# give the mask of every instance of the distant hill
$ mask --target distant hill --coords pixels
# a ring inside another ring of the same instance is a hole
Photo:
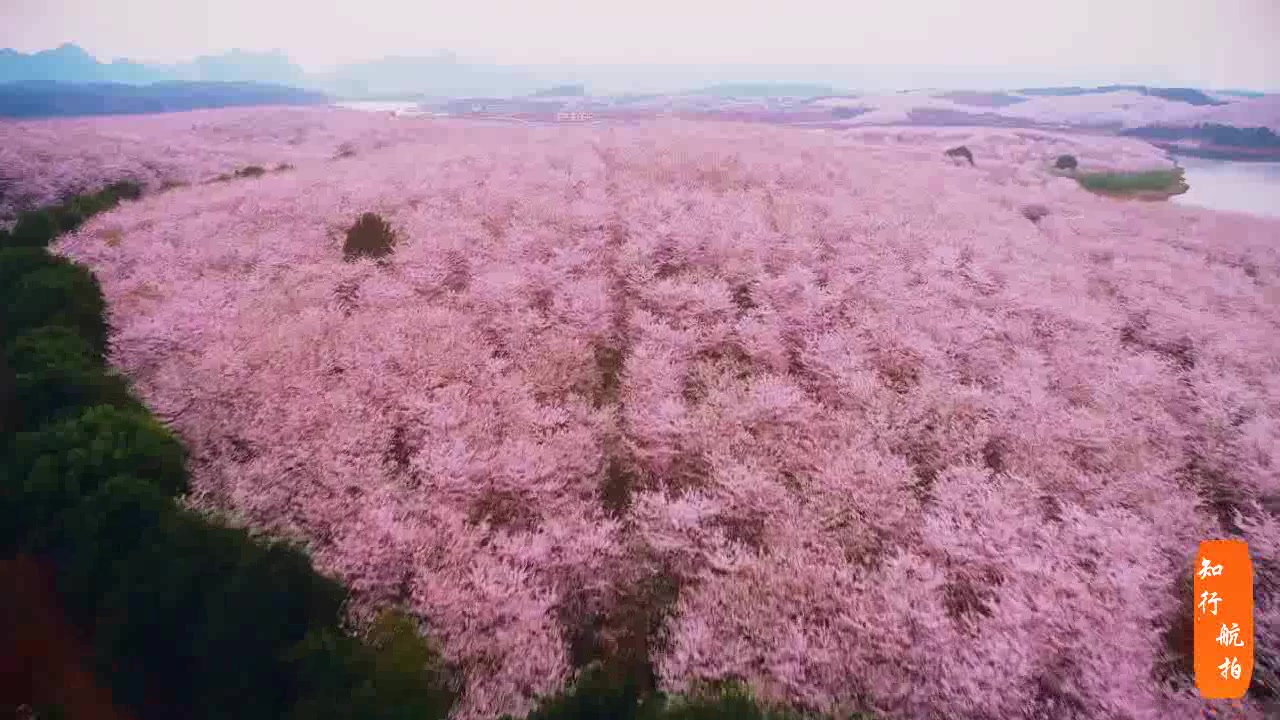
[[[1020,88],[1015,91],[1020,94],[1031,96],[1072,96],[1100,92],[1095,88],[1087,88],[1072,86],[1065,87]]]
[[[1280,160],[1280,135],[1266,127],[1239,127],[1210,123],[1189,127],[1167,126],[1148,126],[1124,130],[1120,134],[1141,138],[1171,152],[1201,157],[1237,160]]]
[[[720,97],[821,97],[845,94],[829,86],[799,83],[730,83],[714,85],[690,92],[690,94]]]
[[[234,106],[324,104],[330,99],[322,93],[277,85],[256,83],[176,82],[136,85],[113,83],[76,84],[57,82],[18,82],[0,85],[0,117],[21,118],[111,114],[155,113]]]
[[[145,64],[123,59],[103,64],[77,45],[65,44],[53,49],[27,54],[8,49],[0,49],[0,83],[26,82],[98,83],[145,84],[180,81],[203,82],[254,82],[297,86],[307,83],[306,73],[282,52],[250,52],[235,50],[219,55],[199,57],[190,62],[167,65]]]
[[[968,105],[978,107],[985,107],[998,108],[1025,102],[1028,98],[997,92],[953,91],[941,93],[935,96],[962,105]]]
[[[1265,93],[1253,91],[1233,89],[1228,89],[1224,90],[1216,90],[1217,94],[1222,95],[1234,96],[1254,99],[1264,97]]]
[[[1265,127],[1242,128],[1217,124],[1207,123],[1192,127],[1160,126],[1147,126],[1124,130],[1120,134],[1155,140],[1166,140],[1170,141],[1189,139],[1200,140],[1212,145],[1234,147],[1263,148],[1280,150],[1280,135]]]
[[[451,52],[427,56],[392,56],[373,61],[343,65],[330,72],[309,76],[308,86],[333,94],[355,99],[370,97],[412,94],[459,97],[477,96],[524,95],[550,84],[518,68],[460,62]]]
[[[1199,106],[1223,105],[1227,103],[1210,97],[1202,91],[1192,88],[1160,88],[1138,85],[1109,85],[1090,88],[1071,86],[1066,87],[1026,88],[1016,90],[1019,94],[1031,96],[1069,96],[1126,91],[1131,91],[1164,99]]]
[[[291,86],[304,86],[307,82],[307,75],[301,67],[295,64],[283,52],[257,53],[234,50],[224,54],[200,57],[188,65],[177,67],[190,69],[192,77],[182,79],[210,82],[251,82]]]
[[[1192,88],[1155,88],[1143,86],[1132,86],[1118,85],[1116,86],[1105,86],[1104,90],[1132,90],[1148,95],[1172,101],[1185,103],[1197,106],[1211,106],[1224,105],[1228,103],[1210,97],[1202,91]]]
[[[25,54],[9,49],[0,49],[0,82],[31,81],[36,80],[66,82],[97,82],[106,80],[109,74],[120,71],[100,63],[77,45],[65,44],[56,48],[29,54]],[[126,73],[137,73],[137,66],[130,63]]]
[[[1056,87],[1060,81],[1052,75],[1003,69],[976,70],[899,66],[724,64],[644,64],[510,65],[464,60],[449,52],[387,57],[345,64],[323,71],[307,72],[282,52],[233,51],[170,64],[140,62],[124,58],[104,63],[76,44],[65,44],[55,48],[32,53],[0,48],[0,83],[30,81],[74,83],[115,83],[141,85],[167,82],[254,82],[305,88],[352,100],[418,97],[510,97],[544,93],[563,95],[589,88],[595,94],[676,94],[700,87],[696,94],[712,98],[812,98],[850,94],[842,90],[891,92],[904,86],[933,87],[939,91],[979,90],[994,87],[1025,87],[1024,95],[1079,95],[1127,89],[1192,105],[1215,106],[1232,95],[1251,96],[1249,91],[1232,91],[1214,96],[1193,88],[1163,88],[1135,85],[1113,85],[1097,87]],[[969,93],[979,103],[991,107],[997,92]]]
[[[1265,127],[1280,134],[1280,94],[1270,94],[1259,97],[1242,99],[1221,107],[1207,108],[1200,112],[1191,120],[1195,122],[1229,125],[1242,128]]]
[[[531,97],[581,97],[587,95],[585,86],[580,84],[570,84],[568,85],[560,85],[533,92]]]

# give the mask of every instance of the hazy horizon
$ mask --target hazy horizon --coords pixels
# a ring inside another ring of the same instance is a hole
[[[961,9],[937,0],[902,0],[887,5],[865,2],[835,4],[796,0],[783,12],[761,1],[679,4],[664,0],[637,7],[611,2],[581,8],[566,0],[551,0],[531,6],[481,0],[443,10],[440,4],[405,8],[386,0],[341,1],[337,0],[225,0],[216,4],[159,0],[133,0],[127,12],[80,0],[10,0],[7,22],[0,28],[0,45],[28,53],[74,42],[104,62],[124,58],[151,63],[172,63],[234,50],[283,52],[308,72],[321,73],[343,64],[394,56],[456,55],[461,61],[516,66],[578,68],[585,74],[606,70],[643,88],[654,81],[634,69],[703,68],[712,73],[745,69],[767,75],[761,81],[830,83],[859,81],[867,89],[931,86],[1004,87],[1019,83],[1066,84],[1138,83],[1272,91],[1280,87],[1280,52],[1270,40],[1280,29],[1280,5],[1266,0],[1228,0],[1214,3],[1191,0],[1093,0],[1048,7],[1007,0],[975,0]],[[882,69],[894,77],[863,77],[855,70]]]

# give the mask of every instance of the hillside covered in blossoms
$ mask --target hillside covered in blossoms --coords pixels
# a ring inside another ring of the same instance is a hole
[[[523,713],[593,659],[632,657],[672,692],[709,680],[742,680],[760,697],[827,714],[870,710],[883,718],[1192,718],[1203,708],[1190,679],[1190,565],[1195,546],[1206,537],[1245,537],[1255,558],[1259,682],[1275,682],[1280,640],[1280,221],[1096,196],[1052,170],[1055,157],[1071,153],[1083,169],[1168,169],[1165,154],[1137,140],[996,129],[864,128],[836,131],[674,120],[595,126],[520,126],[392,117],[327,109],[264,109],[0,125],[5,212],[124,176],[145,182],[148,194],[93,219],[53,248],[91,268],[102,284],[113,329],[111,360],[189,448],[193,478],[187,505],[305,545],[315,564],[353,588],[355,617],[398,605],[417,615],[464,680],[456,718]],[[377,213],[394,231],[394,251],[378,260],[345,256],[344,235],[363,213]],[[943,151],[964,144],[975,163],[952,162]],[[1266,695],[1252,695],[1245,713],[1264,718]]]

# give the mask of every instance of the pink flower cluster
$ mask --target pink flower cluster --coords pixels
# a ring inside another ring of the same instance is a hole
[[[1065,96],[1024,96],[1021,102],[1007,102],[1017,96],[998,93],[934,93],[921,91],[869,96],[824,98],[815,102],[816,107],[855,107],[868,111],[841,122],[850,126],[868,126],[909,123],[912,111],[949,111],[959,116],[981,114],[995,117],[1050,124],[1135,127],[1149,125],[1189,126],[1204,123],[1217,123],[1242,127],[1269,127],[1280,130],[1280,94],[1251,99],[1228,95],[1216,96],[1226,105],[1198,106],[1129,90]]]
[[[1046,172],[1060,155],[1069,154],[1077,158],[1080,172],[1131,171],[1170,169],[1175,165],[1166,152],[1149,144],[1122,137],[1082,135],[1060,132],[983,128],[861,127],[848,130],[842,137],[858,142],[892,146],[911,152],[914,157],[926,159],[958,145],[968,146],[974,154],[976,166],[996,184],[1040,187],[1056,185],[1074,190],[1075,183]]]
[[[1118,123],[1128,127],[1156,124],[1177,124],[1182,118],[1196,114],[1202,107],[1129,90],[1068,96],[1038,96],[1017,104],[1002,108],[998,112],[1003,115],[1046,122],[1094,125],[1106,125]]]
[[[252,164],[271,169],[281,163],[296,163],[332,158],[344,145],[354,151],[383,148],[417,136],[419,127],[397,122],[386,114],[310,108],[238,108],[138,116],[116,116],[28,121],[0,120],[0,227],[11,222],[19,211],[55,202],[64,196],[94,189],[124,178],[140,181],[154,190],[168,183],[201,183]]]
[[[491,127],[401,118],[402,128],[360,131],[396,144],[339,162],[287,154],[288,143],[246,141],[273,160],[300,160],[296,171],[146,197],[94,220],[57,249],[91,265],[103,281],[116,329],[113,360],[193,449],[194,505],[308,541],[315,561],[357,590],[357,613],[394,603],[417,610],[467,677],[459,718],[525,711],[536,694],[557,691],[573,672],[569,646],[579,629],[602,617],[607,639],[637,607],[665,618],[648,645],[663,687],[678,691],[701,679],[744,678],[760,695],[823,710],[875,708],[889,718],[1192,718],[1202,706],[1166,633],[1190,611],[1182,583],[1200,539],[1243,536],[1256,548],[1259,658],[1274,665],[1280,641],[1280,509],[1280,223],[1161,204],[1128,203],[1096,197],[1044,171],[1066,140],[1030,133],[969,131],[883,136],[667,121],[624,127]],[[248,137],[287,137],[303,124],[320,149],[366,121],[326,110],[232,114],[194,130],[175,115],[152,127],[157,147],[196,148],[189,172]],[[364,211],[380,212],[402,235],[389,265],[342,261],[343,232]],[[953,165],[938,149],[965,142],[979,167]],[[655,578],[675,586],[674,599],[645,595]],[[1018,211],[1032,202],[1049,210],[1037,224]],[[1072,139],[1082,159],[1112,152]]]

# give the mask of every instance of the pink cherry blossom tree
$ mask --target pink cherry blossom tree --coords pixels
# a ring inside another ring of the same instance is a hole
[[[192,448],[195,477],[189,504],[308,542],[316,562],[356,590],[356,616],[393,604],[418,612],[467,678],[459,718],[525,711],[593,656],[641,652],[665,690],[682,690],[704,679],[744,678],[761,696],[825,710],[873,708],[892,718],[1191,717],[1200,709],[1187,659],[1168,632],[1189,609],[1179,582],[1202,538],[1245,537],[1258,560],[1258,667],[1276,668],[1280,628],[1275,567],[1280,489],[1280,223],[1165,204],[1130,204],[1093,196],[1047,170],[1058,154],[1154,162],[1139,143],[993,130],[809,132],[764,126],[660,121],[617,127],[511,127],[365,117],[324,110],[260,110],[31,125],[92,165],[112,136],[135,132],[191,179],[244,161],[296,163],[296,171],[143,197],[95,220],[56,247],[99,273],[116,327],[113,360]],[[385,217],[400,238],[387,264],[343,261],[343,233],[365,211]],[[977,169],[947,163],[940,150],[963,142],[979,160]],[[1050,211],[1035,224],[1019,211],[1032,202]],[[355,142],[354,157],[330,159],[340,142]]]

